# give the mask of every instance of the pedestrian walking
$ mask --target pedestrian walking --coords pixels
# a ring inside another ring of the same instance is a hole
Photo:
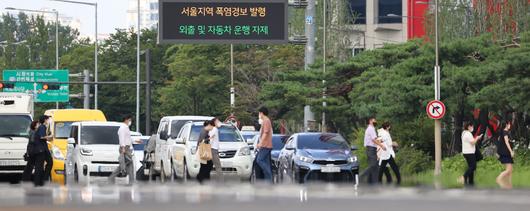
[[[44,181],[48,182],[49,181],[50,181],[51,176],[51,172],[53,165],[53,161],[51,153],[48,146],[47,142],[52,140],[53,139],[53,135],[51,131],[53,130],[51,128],[53,119],[50,117],[49,116],[44,124],[46,127],[46,135],[45,139],[46,143],[45,160],[44,177]]]
[[[477,163],[476,144],[477,146],[478,141],[482,138],[483,134],[476,137],[473,137],[474,124],[470,123],[466,123],[464,127],[464,131],[463,131],[461,136],[462,142],[462,152],[465,159],[467,163],[468,167],[463,176],[463,181],[466,186],[474,186],[474,173],[476,169]]]
[[[221,127],[221,123],[219,119],[215,118],[209,122],[211,129],[208,134],[211,146],[212,154],[212,160],[215,170],[218,181],[221,182],[224,180],[222,172],[222,168],[219,155],[219,147],[220,137],[219,128]]]
[[[505,121],[502,125],[500,134],[496,144],[497,146],[497,153],[499,157],[499,161],[505,166],[505,170],[499,174],[497,178],[496,177],[496,181],[502,188],[511,189],[512,187],[512,181],[513,165],[514,161],[513,159],[515,155],[511,141],[511,136],[510,131],[513,124],[509,121]]]
[[[33,171],[35,167],[35,152],[34,148],[35,142],[35,133],[37,129],[40,125],[38,120],[33,120],[30,126],[28,142],[26,152],[24,155],[24,160],[27,162],[22,175],[22,181],[31,181],[31,177],[33,173]]]
[[[34,142],[33,146],[34,158],[34,166],[35,164],[34,170],[35,172],[33,180],[35,186],[43,186],[45,179],[45,174],[44,165],[46,161],[47,152],[48,150],[46,133],[47,127],[46,129],[45,123],[49,118],[48,116],[44,115],[39,118],[39,125],[34,135]]]
[[[378,138],[375,127],[377,123],[375,116],[368,119],[368,125],[365,131],[364,140],[364,144],[365,150],[367,157],[368,162],[368,166],[361,175],[361,177],[366,179],[369,184],[373,184],[378,182],[378,177],[379,173],[377,153],[377,146],[375,143],[376,139]]]
[[[214,126],[209,122],[211,121],[205,121],[203,125],[203,128],[200,133],[197,142],[196,152],[200,161],[200,167],[199,172],[196,177],[197,181],[202,184],[205,180],[209,180],[210,178],[210,174],[213,167],[213,163],[212,159],[201,159],[201,154],[204,154],[201,150],[205,149],[199,147],[203,144],[210,144],[210,138],[208,134],[213,128]],[[210,149],[211,153],[212,152],[214,151]]]
[[[259,113],[259,121],[263,123],[261,123],[259,143],[257,145],[257,149],[258,151],[256,155],[256,161],[262,172],[265,180],[272,183],[273,182],[272,177],[271,155],[272,145],[272,139],[273,133],[272,124],[270,118],[268,117],[269,113],[268,109],[266,107],[262,107],[258,109]]]
[[[385,122],[382,126],[378,131],[379,138],[375,140],[376,145],[381,148],[380,153],[379,165],[378,178],[378,182],[382,184],[382,179],[384,172],[387,168],[389,164],[396,177],[396,185],[400,185],[401,181],[401,177],[399,169],[395,161],[395,156],[396,158],[395,152],[393,148],[394,144],[390,134],[390,130],[391,126],[389,122]]]
[[[109,183],[115,183],[115,178],[119,175],[125,176],[129,175],[129,179],[128,183],[129,185],[133,184],[134,180],[134,169],[132,156],[133,156],[131,148],[132,144],[131,133],[129,128],[132,124],[132,115],[127,115],[122,118],[123,124],[119,127],[117,134],[119,138],[119,146],[120,144],[119,153],[120,153],[119,160],[119,164],[118,168],[113,171],[109,177]]]

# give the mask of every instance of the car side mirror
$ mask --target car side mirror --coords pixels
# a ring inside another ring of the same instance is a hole
[[[357,146],[351,146],[351,150],[354,151],[358,150]]]
[[[289,150],[294,150],[294,147],[290,146],[286,146],[286,148],[284,149]]]
[[[163,132],[161,134],[160,132],[160,136],[159,134],[161,140],[167,140],[167,134]]]
[[[68,143],[69,144],[73,144],[71,145],[75,144],[75,139],[73,138],[69,138],[67,139]]]
[[[184,144],[185,143],[183,138],[176,138],[176,144]]]

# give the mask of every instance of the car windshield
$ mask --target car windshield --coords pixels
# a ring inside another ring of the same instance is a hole
[[[297,139],[298,149],[314,149],[318,150],[339,149],[349,149],[348,145],[344,138],[341,135],[329,133],[330,134],[315,134],[303,135],[299,135]]]
[[[144,150],[145,146],[147,143],[149,139],[150,138],[139,138],[139,136],[133,136],[131,137],[133,140],[133,146],[134,150]],[[139,139],[142,141],[139,143],[134,143],[134,139]]]
[[[281,150],[284,146],[284,140],[288,137],[282,136],[273,136],[272,141],[273,146],[273,150]]]
[[[83,126],[81,130],[81,144],[85,145],[96,144],[102,144],[117,145],[119,144],[119,140],[117,132],[118,132],[119,126]]]
[[[55,138],[60,139],[66,139],[69,137],[70,133],[71,126],[73,122],[56,122],[55,125],[55,133],[54,131]]]
[[[171,122],[171,131],[170,135],[174,137],[178,136],[178,134],[182,128],[185,124],[191,121],[192,122],[202,122],[205,120],[175,120]]]
[[[29,127],[31,123],[31,119],[29,116],[23,115],[0,115],[0,136],[6,137],[25,137],[29,135]]]
[[[192,127],[190,136],[189,141],[196,141],[194,142],[198,141],[199,136],[201,131],[204,127],[199,125],[193,125]]]
[[[237,129],[233,126],[221,126],[219,129],[219,134],[220,142],[244,142],[244,140]]]
[[[249,141],[256,135],[254,134],[246,134],[242,136],[246,139],[245,140]]]

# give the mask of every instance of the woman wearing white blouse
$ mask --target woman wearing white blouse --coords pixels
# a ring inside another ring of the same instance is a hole
[[[466,171],[463,176],[464,183],[465,185],[474,186],[474,173],[476,169],[476,165],[477,161],[475,152],[477,151],[475,146],[478,141],[482,138],[482,134],[474,138],[472,133],[474,128],[473,124],[469,123],[466,123],[464,129],[462,133],[462,152],[465,159],[467,163],[468,167]]]
[[[378,134],[379,138],[375,141],[380,149],[379,158],[379,183],[383,182],[382,181],[383,172],[386,168],[387,164],[389,164],[396,176],[398,186],[401,182],[401,176],[399,171],[399,167],[397,165],[395,161],[395,153],[393,149],[393,144],[391,136],[389,132],[390,128],[390,122],[386,122],[382,124],[382,128],[378,130]]]

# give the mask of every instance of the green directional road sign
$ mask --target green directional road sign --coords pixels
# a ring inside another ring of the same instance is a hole
[[[36,102],[69,102],[69,85],[67,84],[69,81],[69,70],[3,70],[3,80],[6,81],[14,82],[15,86],[11,89],[3,89],[4,92],[14,92],[33,93],[34,89],[34,82],[36,82],[36,89],[37,91]],[[64,84],[46,84],[46,82],[67,82]],[[43,89],[43,86],[47,86],[49,89]]]

